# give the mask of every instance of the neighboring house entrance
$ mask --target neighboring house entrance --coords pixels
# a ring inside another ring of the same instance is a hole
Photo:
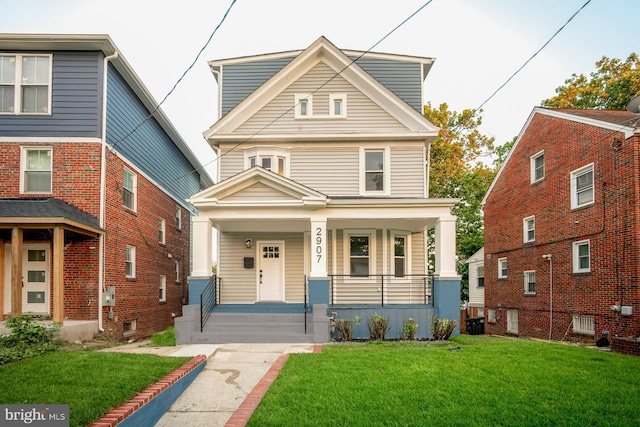
[[[258,301],[284,301],[284,242],[279,242],[258,242],[259,255],[258,268]]]
[[[22,273],[22,313],[50,314],[50,268],[51,262],[50,255],[51,251],[49,244],[23,244]],[[5,244],[4,269],[4,278],[0,278],[4,283],[4,302],[3,313],[11,313],[11,244]]]

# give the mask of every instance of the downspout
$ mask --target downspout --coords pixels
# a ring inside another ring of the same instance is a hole
[[[106,141],[107,113],[107,80],[108,62],[113,59],[117,58],[119,52],[115,51],[111,56],[106,56],[103,60],[103,82],[102,115],[101,144],[101,166],[100,199],[100,215],[99,219],[100,227],[105,230],[106,202],[106,157],[107,145]],[[98,299],[98,328],[100,332],[104,332],[102,313],[103,309],[102,296],[105,289],[105,275],[104,271],[105,259],[105,235],[104,233],[99,236],[99,276]]]
[[[542,257],[549,261],[549,270],[550,292],[550,314],[549,337],[549,341],[551,341],[552,337],[553,314],[553,287],[552,264],[552,254],[546,254]]]

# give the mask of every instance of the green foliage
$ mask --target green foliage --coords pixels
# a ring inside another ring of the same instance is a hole
[[[337,318],[333,320],[333,325],[338,333],[341,341],[352,341],[352,336],[353,329],[352,320],[348,319]],[[361,323],[361,317],[356,314],[354,321],[357,325]]]
[[[432,335],[434,340],[448,340],[458,324],[458,321],[449,319],[439,318],[435,316],[430,316],[430,327]]]
[[[49,327],[37,322],[33,317],[27,314],[10,317],[6,322],[6,327],[12,331],[9,336],[0,336],[0,365],[14,361],[39,355],[54,350],[58,347],[58,343],[55,341],[54,332],[58,330],[57,324]]]
[[[163,331],[153,334],[150,339],[152,345],[157,346],[175,346],[175,340],[176,340],[174,327],[169,327]]]
[[[369,331],[370,339],[383,341],[390,328],[389,323],[389,317],[380,316],[376,312],[372,317],[367,319],[367,326]]]
[[[400,332],[400,338],[403,340],[407,340],[411,341],[415,339],[415,335],[419,326],[415,321],[415,319],[411,318],[406,318],[403,322],[403,326]]]
[[[582,74],[578,75],[574,73],[569,79],[565,80],[565,85],[556,88],[556,96],[542,101],[542,106],[556,108],[601,109],[624,110],[628,102],[636,96],[640,95],[640,59],[636,53],[631,53],[625,62],[615,58],[611,59],[605,56],[595,63],[597,70],[587,77]]]

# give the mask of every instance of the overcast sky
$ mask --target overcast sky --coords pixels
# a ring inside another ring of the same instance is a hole
[[[445,101],[454,111],[477,107],[484,101],[562,26],[588,0],[434,0],[376,47],[374,51],[437,58],[425,84],[424,102],[437,105]],[[424,4],[427,0],[330,0],[316,1],[294,0],[237,0],[228,17],[191,71],[162,108],[213,178],[215,169],[214,156],[201,134],[217,120],[217,85],[206,64],[209,60],[302,49],[323,35],[341,49],[367,50]],[[20,0],[0,0],[0,31],[10,33],[109,34],[124,56],[156,99],[160,102],[195,58],[230,5],[232,0]],[[573,73],[589,73],[595,70],[595,62],[603,56],[625,59],[634,51],[640,53],[640,5],[638,0],[592,0],[541,53],[484,107],[482,132],[495,138],[499,146],[518,134],[532,109],[545,99]]]

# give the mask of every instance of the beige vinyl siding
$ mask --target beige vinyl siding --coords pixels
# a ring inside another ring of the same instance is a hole
[[[293,83],[235,131],[236,134],[253,134],[259,131],[272,133],[285,132],[343,132],[364,131],[369,132],[380,131],[389,132],[407,130],[404,126],[382,108],[365,96],[357,89],[340,76],[335,77],[336,72],[321,61],[297,81]],[[326,119],[294,119],[294,102],[296,94],[312,94],[313,100],[313,115],[327,115],[329,111],[329,94],[347,94],[347,118]]]
[[[425,162],[423,148],[425,146],[409,147],[405,147],[391,146],[390,159],[391,157],[391,165],[390,169],[391,177],[390,183],[392,197],[424,197],[425,189]]]
[[[304,302],[304,264],[303,233],[220,233],[220,246],[219,263],[221,283],[221,304],[251,304],[256,302],[257,294],[257,271],[259,270],[258,245],[260,241],[284,241],[285,262],[285,301],[291,303]],[[254,269],[244,269],[243,262],[244,257],[254,257]],[[246,238],[253,238],[252,248],[247,249],[245,245]]]
[[[359,147],[344,147],[302,146],[292,149],[291,156],[291,179],[330,196],[350,196],[357,195],[359,190]]]
[[[242,201],[253,201],[284,200],[292,200],[296,199],[277,190],[267,186],[262,183],[257,183],[227,197],[222,197],[226,201],[233,201],[237,202]]]
[[[218,158],[217,165],[220,170],[220,179],[224,180],[243,171],[244,169],[244,155],[242,149],[245,146],[237,147],[237,144],[221,144],[220,149],[222,156]],[[243,145],[253,145],[249,141]]]

